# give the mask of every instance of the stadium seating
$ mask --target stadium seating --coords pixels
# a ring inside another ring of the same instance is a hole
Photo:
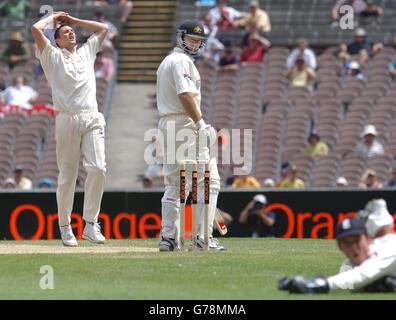
[[[275,45],[286,45],[291,46],[295,44],[297,38],[303,37],[308,39],[311,45],[316,47],[325,48],[344,41],[349,41],[353,36],[353,30],[342,30],[330,28],[331,21],[330,12],[336,0],[259,0],[260,6],[269,14],[272,26],[272,31],[267,38]],[[392,35],[396,33],[396,27],[394,23],[394,17],[393,13],[396,8],[396,3],[392,0],[383,0],[382,4],[386,8],[384,16],[380,18],[379,23],[368,29],[368,35],[376,41],[381,41],[386,43],[390,42]],[[198,17],[208,9],[195,6],[195,1],[185,0],[179,0],[179,4],[176,19],[178,23],[187,18],[194,18]],[[229,0],[227,4],[238,10],[243,11],[248,11],[248,5],[251,0]],[[232,32],[231,37],[236,44],[240,44],[241,30],[236,30]]]
[[[252,128],[254,133],[253,151],[254,175],[261,181],[266,178],[279,179],[280,166],[283,162],[290,161],[297,165],[299,177],[306,181],[307,186],[323,187],[335,186],[336,178],[341,175],[346,177],[352,187],[357,186],[360,178],[364,171],[369,168],[377,171],[380,179],[386,181],[390,173],[396,149],[395,118],[395,86],[387,72],[387,67],[393,52],[390,48],[386,48],[367,65],[366,81],[353,80],[345,84],[340,83],[340,70],[337,66],[334,55],[324,51],[318,58],[319,64],[317,87],[313,92],[297,88],[286,88],[285,67],[288,49],[283,47],[272,47],[266,55],[264,65],[244,65],[237,71],[225,73],[215,71],[206,67],[200,69],[204,83],[207,79],[212,85],[206,84],[202,86],[203,94],[204,115],[218,128]],[[373,124],[378,128],[380,141],[389,151],[389,155],[373,158],[369,160],[354,154],[354,150],[360,138],[361,133],[366,124]],[[316,130],[330,149],[330,154],[322,158],[315,159],[302,155],[309,133]],[[223,180],[227,177],[228,169],[222,166],[221,172]]]

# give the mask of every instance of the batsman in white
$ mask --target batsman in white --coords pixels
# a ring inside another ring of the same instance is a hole
[[[201,160],[210,160],[209,234],[212,234],[218,194],[220,189],[220,179],[217,168],[216,158],[210,158],[208,144],[197,144],[197,136],[205,137],[212,141],[216,141],[217,135],[213,127],[205,123],[200,108],[201,97],[200,86],[201,79],[193,59],[202,53],[206,39],[203,26],[199,21],[189,20],[181,24],[177,31],[177,45],[162,62],[157,71],[157,104],[160,117],[159,128],[164,138],[164,170],[165,190],[162,200],[162,219],[161,236],[159,244],[159,251],[172,251],[177,248],[178,222],[180,218],[179,180],[180,160],[197,160],[195,159],[182,159],[176,158],[177,150],[185,143],[176,138],[177,134],[183,131],[192,133],[193,139],[187,142],[192,149],[199,149],[196,156]],[[199,215],[199,237],[197,242],[202,248],[204,232],[203,228],[204,208],[203,201],[199,201],[198,207]],[[198,196],[202,200],[203,190],[203,166],[199,165]],[[224,250],[212,236],[209,241],[209,249],[214,250]],[[186,194],[191,187],[191,166],[186,166],[187,173]]]
[[[107,32],[107,26],[102,23],[74,18],[64,12],[57,12],[33,24],[31,31],[37,48],[36,55],[40,61],[47,79],[52,89],[53,104],[59,112],[56,118],[56,151],[59,174],[58,179],[57,198],[59,223],[63,244],[67,246],[78,246],[77,242],[70,225],[70,217],[73,206],[73,201],[81,153],[83,157],[83,164],[87,172],[87,178],[85,182],[85,191],[83,217],[86,223],[83,233],[83,238],[95,243],[104,243],[105,239],[100,231],[100,227],[97,221],[104,187],[106,170],[105,165],[104,133],[105,121],[103,115],[99,112],[96,97],[96,86],[94,68],[94,61]],[[93,32],[92,36],[81,47],[77,48],[76,35],[72,26],[75,25]],[[52,45],[42,32],[48,24],[56,29],[54,34],[56,47]]]

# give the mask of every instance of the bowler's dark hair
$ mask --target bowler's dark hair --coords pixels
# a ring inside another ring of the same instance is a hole
[[[58,39],[59,38],[59,34],[62,27],[63,28],[65,26],[69,26],[66,24],[61,24],[61,25],[57,27],[54,33],[54,39],[56,39],[54,40]],[[55,42],[55,44],[59,47],[57,43],[56,42],[56,41]]]

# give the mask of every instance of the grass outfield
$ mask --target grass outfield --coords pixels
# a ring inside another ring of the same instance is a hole
[[[95,246],[84,241],[79,241],[79,249],[82,253],[73,253],[74,248],[65,248],[60,245],[60,241],[0,241],[0,299],[197,299],[322,299],[396,299],[396,294],[353,294],[346,292],[323,295],[293,295],[277,290],[277,280],[280,276],[300,274],[308,277],[318,274],[330,275],[336,273],[343,257],[336,247],[335,241],[317,240],[277,239],[226,238],[220,240],[229,250],[225,252],[184,252],[162,253],[156,252],[157,240],[138,240],[108,241],[105,245]],[[54,270],[54,290],[42,290],[38,284],[42,275],[39,268],[43,265],[51,265]]]

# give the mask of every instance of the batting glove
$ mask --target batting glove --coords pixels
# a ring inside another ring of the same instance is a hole
[[[206,124],[204,120],[202,119],[196,123],[196,124],[198,128],[198,133],[200,137],[202,136],[208,138],[209,138],[209,146],[213,145],[217,140],[217,133],[215,129],[209,124]]]
[[[309,293],[313,294],[318,293],[329,293],[329,285],[326,277],[321,276],[317,276],[311,279],[305,279],[301,276],[296,276],[294,277],[289,277],[281,278],[278,283],[278,290],[285,290],[290,292],[288,293]]]

